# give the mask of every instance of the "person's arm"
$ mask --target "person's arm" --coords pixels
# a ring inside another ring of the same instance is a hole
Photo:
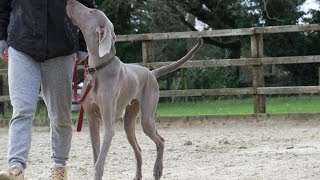
[[[86,7],[91,8],[95,8],[95,5],[93,0],[79,0],[79,2],[86,6]]]
[[[7,38],[7,30],[9,22],[10,14],[11,10],[11,6],[12,0],[0,0],[0,40],[6,40]]]
[[[11,10],[11,6],[12,0],[0,0],[0,59],[5,60],[7,60],[7,57],[6,52],[8,47],[7,42],[7,30],[9,22],[10,14]]]

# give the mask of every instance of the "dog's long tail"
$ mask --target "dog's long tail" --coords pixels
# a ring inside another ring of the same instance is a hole
[[[203,42],[202,38],[199,38],[197,44],[183,57],[177,61],[174,62],[170,64],[151,71],[156,78],[174,71],[178,69],[180,67],[187,61],[192,58],[194,54],[198,51],[203,43]]]

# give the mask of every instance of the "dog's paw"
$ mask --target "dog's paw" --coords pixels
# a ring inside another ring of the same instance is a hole
[[[142,177],[136,177],[132,180],[142,180]]]
[[[163,173],[163,167],[161,163],[156,163],[154,169],[153,175],[155,180],[159,180],[161,177]]]

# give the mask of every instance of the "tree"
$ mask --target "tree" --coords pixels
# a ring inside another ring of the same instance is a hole
[[[283,56],[296,56],[311,55],[310,48],[311,44],[309,43],[314,41],[312,33],[299,32],[301,33],[291,33],[279,34],[265,35],[265,54],[272,57]],[[263,3],[264,9],[263,16],[266,26],[274,26],[286,24],[291,25],[297,24],[303,20],[303,16],[305,13],[300,10],[300,6],[306,1],[304,0],[283,0],[279,1],[275,0],[270,0]],[[313,85],[317,83],[317,66],[314,64],[294,64],[290,65],[284,65],[280,66],[284,71],[288,71],[291,79],[287,79],[288,85]]]
[[[104,12],[112,22],[114,26],[115,32],[117,35],[124,34],[131,34],[142,33],[146,32],[145,27],[141,17],[137,18],[135,14],[139,11],[140,6],[146,1],[142,0],[128,0],[130,1],[122,0],[112,1],[96,0],[95,2],[98,8]],[[117,43],[117,55],[125,62],[129,63],[140,62],[142,58],[141,51],[141,42],[123,42],[121,43]]]
[[[226,1],[194,0],[186,0],[184,1],[176,0],[171,4],[169,5],[173,10],[180,14],[181,20],[184,24],[192,30],[198,30],[185,20],[185,13],[191,13],[196,16],[198,20],[203,22],[207,25],[207,29],[218,29],[241,28],[259,26],[268,26],[289,25],[298,24],[302,19],[305,12],[301,11],[300,7],[306,0],[230,0]],[[288,56],[313,54],[309,50],[319,46],[315,46],[310,47],[310,42],[315,42],[315,38],[305,33],[285,33],[287,34],[265,35],[264,38],[265,56]],[[212,44],[225,50],[225,58],[240,58],[242,47],[249,47],[248,42],[242,37],[234,37],[230,38],[220,38],[216,39],[210,38],[205,38],[205,43]],[[298,65],[291,65],[281,66],[284,70],[289,72],[296,85],[316,84],[315,78],[317,67],[313,64],[300,64]]]

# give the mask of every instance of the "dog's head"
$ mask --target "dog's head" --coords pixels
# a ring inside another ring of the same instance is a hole
[[[114,45],[116,36],[115,36],[113,24],[111,22],[102,11],[95,9],[88,8],[79,2],[75,0],[68,0],[66,8],[67,14],[74,24],[80,28],[82,32],[86,42],[89,52],[99,55],[99,57],[102,57],[109,53],[114,53],[115,55],[115,50]]]

